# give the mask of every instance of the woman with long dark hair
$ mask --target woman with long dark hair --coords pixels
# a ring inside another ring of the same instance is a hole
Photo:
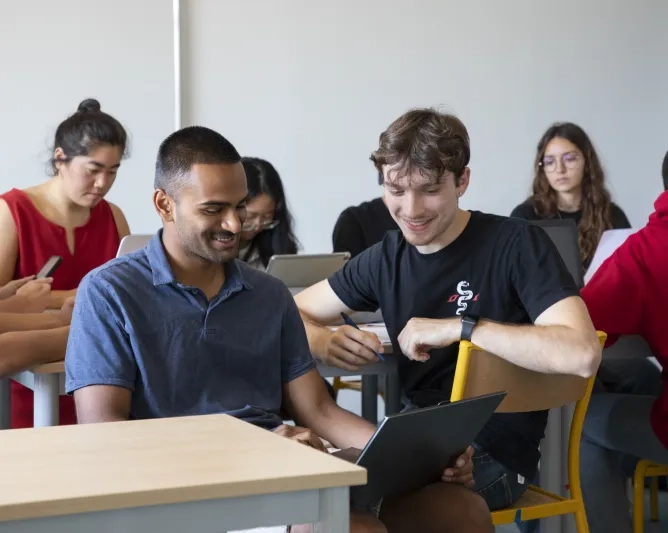
[[[294,234],[293,227],[293,218],[288,209],[281,178],[272,164],[265,160],[252,157],[245,157],[241,160],[246,173],[249,196],[247,204],[247,217],[242,229],[239,259],[257,268],[266,268],[271,256],[278,254],[294,254],[298,252],[299,244]]]
[[[611,201],[611,196],[605,185],[605,175],[597,154],[591,141],[583,129],[575,124],[566,122],[553,124],[545,133],[538,144],[534,167],[534,177],[531,196],[512,211],[511,216],[533,220],[564,218],[574,219],[578,227],[578,240],[582,263],[585,269],[589,266],[603,232],[609,229],[631,228],[630,224],[622,209]]]

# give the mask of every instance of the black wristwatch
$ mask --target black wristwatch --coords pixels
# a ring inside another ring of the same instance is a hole
[[[471,341],[472,334],[474,327],[478,324],[479,317],[474,315],[464,315],[461,320],[462,325],[461,336],[461,340],[467,341]]]

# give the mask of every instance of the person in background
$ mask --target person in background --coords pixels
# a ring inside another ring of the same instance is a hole
[[[59,309],[74,293],[85,274],[114,257],[118,249],[121,238],[129,234],[128,225],[121,209],[103,199],[113,184],[127,147],[127,133],[116,119],[101,111],[99,102],[89,99],[81,102],[76,112],[61,123],[56,130],[51,161],[53,177],[46,182],[23,190],[14,189],[0,196],[0,233],[4,236],[0,241],[0,284],[6,284],[12,280],[36,274],[51,256],[60,256],[63,260],[53,274],[49,308]],[[13,381],[11,407],[12,427],[33,427],[33,392]],[[73,400],[65,396],[60,396],[60,424],[76,423]]]
[[[574,219],[578,228],[578,240],[582,262],[585,271],[592,259],[604,230],[630,228],[630,223],[621,208],[612,202],[610,194],[605,185],[605,176],[597,154],[591,141],[582,128],[572,123],[556,123],[547,130],[538,144],[534,167],[533,191],[531,196],[512,211],[511,216],[531,220],[554,219]]]
[[[326,392],[309,349],[301,318],[291,294],[283,282],[238,260],[238,246],[247,211],[248,192],[244,170],[236,148],[219,133],[196,125],[172,133],[158,148],[153,203],[163,226],[146,247],[116,259],[86,275],[77,295],[66,358],[66,391],[74,395],[80,423],[90,423],[223,413],[324,451],[320,436],[340,449],[352,447],[363,449],[375,430],[375,426],[336,405]],[[494,530],[484,503],[463,508],[446,496],[471,481],[470,450],[457,461],[450,483],[439,482],[403,495],[387,498],[379,514],[373,514],[379,505],[351,511],[351,532],[423,531],[489,533]],[[278,412],[285,405],[299,426],[284,425]],[[442,505],[429,506],[429,500],[441,496]],[[458,522],[470,525],[467,529],[457,528]],[[301,532],[309,526],[292,529]]]
[[[239,258],[246,263],[255,268],[265,269],[271,256],[279,254],[297,254],[299,245],[293,229],[294,223],[293,218],[288,208],[281,178],[272,164],[265,160],[252,157],[243,157],[242,162],[247,178],[249,196],[247,203],[247,217],[242,230]]]
[[[382,196],[355,206],[348,207],[339,215],[332,234],[333,252],[349,252],[352,258],[373,245],[381,241],[388,231],[399,229],[384,202]],[[383,177],[379,173],[378,178],[379,185],[383,185]]]
[[[297,254],[299,245],[293,230],[294,220],[288,209],[281,178],[273,165],[265,160],[252,157],[243,157],[241,160],[246,176],[249,195],[247,200],[246,219],[242,228],[239,258],[251,267],[264,270],[272,256],[276,254]],[[336,400],[337,394],[330,382],[323,378],[324,382],[331,397]]]
[[[580,449],[581,481],[589,525],[591,533],[631,533],[633,529],[626,490],[626,481],[631,477],[639,459],[645,459],[668,465],[668,396],[663,379],[660,392],[653,394],[598,394],[592,396],[586,416]],[[668,329],[666,325],[665,303],[668,299],[668,246],[668,192],[663,192],[655,202],[655,211],[650,217],[645,227],[633,234],[604,262],[581,292],[595,326],[608,334],[607,345],[611,345],[622,335],[641,335],[647,342],[658,361],[664,368],[668,367]],[[668,191],[668,152],[664,159],[662,173],[664,188]]]

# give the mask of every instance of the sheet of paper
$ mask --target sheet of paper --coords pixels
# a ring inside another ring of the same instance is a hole
[[[585,285],[589,281],[596,271],[607,258],[611,256],[614,251],[632,234],[639,230],[636,229],[620,229],[616,230],[607,230],[602,235],[591,263],[584,277]]]
[[[368,323],[366,324],[361,324],[360,327],[362,330],[374,333],[378,336],[382,344],[390,344],[390,339],[386,327],[384,323]]]
[[[382,344],[390,344],[391,342],[386,328],[384,323],[380,322],[376,323],[369,323],[359,324],[359,328],[364,331],[375,333],[379,338]],[[336,329],[340,326],[335,326],[331,329]]]

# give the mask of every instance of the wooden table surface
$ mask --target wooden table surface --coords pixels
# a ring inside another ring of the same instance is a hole
[[[190,417],[3,431],[0,443],[0,470],[4,482],[0,486],[0,521],[53,516],[134,507],[366,484],[366,470],[344,461],[226,415],[208,415]]]

